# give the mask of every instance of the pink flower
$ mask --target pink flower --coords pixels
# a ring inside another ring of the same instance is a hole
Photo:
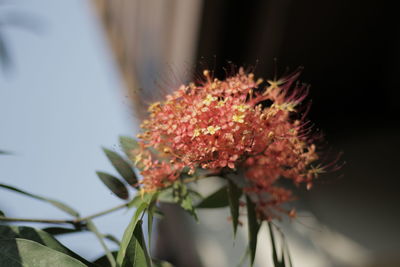
[[[293,84],[300,74],[298,72],[276,81],[268,81],[269,86],[261,87],[262,80],[255,80],[253,73],[247,73],[241,68],[237,74],[224,80],[213,79],[207,70],[203,72],[206,79],[202,84],[183,85],[172,94],[167,96],[165,101],[153,103],[149,108],[150,117],[142,123],[143,133],[139,135],[144,149],[154,149],[169,160],[155,161],[148,157],[140,162],[146,166],[142,172],[144,189],[152,190],[166,186],[175,180],[184,167],[188,167],[192,173],[198,168],[209,169],[210,171],[244,169],[245,177],[251,185],[247,190],[258,194],[269,193],[268,205],[275,205],[291,200],[291,192],[276,186],[276,181],[282,178],[291,179],[295,184],[306,183],[310,187],[314,179],[322,169],[317,170],[312,164],[318,159],[315,145],[310,142],[310,138],[306,133],[304,118],[294,119],[300,102],[306,97],[306,87]]]

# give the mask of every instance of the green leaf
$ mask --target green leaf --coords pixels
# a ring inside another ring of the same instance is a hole
[[[78,229],[74,228],[75,229],[70,228],[56,227],[48,227],[40,229],[54,236],[59,235],[74,233],[83,231],[82,229]]]
[[[103,150],[110,161],[114,167],[126,182],[130,185],[136,187],[138,187],[138,181],[135,173],[129,163],[118,154],[116,152],[103,148]]]
[[[99,231],[91,219],[87,221],[87,226],[88,230],[94,233],[99,241],[105,252],[108,260],[111,266],[113,267],[117,266],[116,263],[115,259],[111,252],[108,248],[103,239],[103,236]]]
[[[228,186],[224,186],[218,190],[210,195],[204,198],[196,207],[199,208],[221,208],[226,207],[229,205],[228,194]]]
[[[3,69],[3,70],[7,70],[11,67],[12,63],[9,53],[9,50],[4,37],[3,34],[0,34],[0,64]]]
[[[153,220],[154,214],[156,210],[156,204],[158,196],[158,193],[154,193],[149,203],[147,215],[148,231],[148,236],[149,248],[151,248],[151,242],[153,226]]]
[[[104,236],[102,237],[106,239],[113,242],[119,246],[120,246],[120,240],[114,236],[110,234],[109,234],[102,235]]]
[[[140,205],[143,201],[142,197],[140,195],[136,195],[127,205],[127,207],[128,209],[133,207],[137,207],[140,206]]]
[[[173,188],[173,195],[177,204],[178,204],[191,215],[195,218],[196,221],[198,221],[198,217],[194,206],[192,200],[192,198],[188,190],[186,185],[183,183],[178,181],[174,183]]]
[[[100,257],[94,261],[93,262],[96,266],[107,267],[111,267],[110,262],[108,260],[107,255],[104,255]],[[115,251],[111,252],[114,258],[118,257],[117,256],[118,251]]]
[[[61,210],[75,217],[79,217],[79,213],[75,210],[69,206],[59,201],[30,193],[19,189],[9,185],[4,184],[0,184],[0,187],[17,192],[22,194],[39,200],[44,201],[51,204]]]
[[[136,156],[134,150],[138,149],[139,147],[138,142],[134,139],[130,137],[126,136],[120,136],[119,140],[122,148],[124,152],[130,160]]]
[[[1,150],[0,151],[0,155],[11,155],[12,153],[7,151]]]
[[[15,267],[52,267],[56,266],[69,267],[83,267],[87,266],[78,260],[67,255],[38,243],[27,239],[16,238],[14,239],[0,239],[0,266]]]
[[[285,254],[286,254],[288,258],[289,266],[292,266],[292,263],[290,255],[283,234],[282,235],[283,243],[282,241],[281,255],[280,260],[278,257],[276,241],[274,233],[273,224],[270,222],[268,222],[268,226],[269,230],[271,243],[272,247],[272,256],[274,264],[275,267],[285,267],[286,265],[285,258]]]
[[[167,188],[162,190],[159,194],[158,199],[160,202],[171,203],[176,203],[176,200],[173,194],[174,194],[174,190],[171,186],[171,188]]]
[[[147,207],[148,207],[148,204],[144,202],[143,201],[137,209],[128,226],[125,230],[124,234],[122,238],[120,249],[118,252],[117,261],[118,266],[122,265],[123,261],[127,254],[127,251],[130,241],[131,240],[136,226],[139,220],[139,218]]]
[[[270,236],[272,248],[272,254],[273,262],[275,267],[280,267],[281,265],[280,261],[278,259],[278,255],[277,253],[275,239],[272,227],[272,225],[269,221],[268,225]]]
[[[20,226],[10,226],[0,225],[0,239],[12,239],[19,238],[31,240],[65,254],[66,254],[83,262],[88,263],[86,260],[64,246],[58,241],[54,238],[48,233],[40,229],[30,227]]]
[[[170,263],[169,262],[156,259],[152,259],[153,267],[172,267],[174,266]]]
[[[123,183],[117,178],[116,177],[111,175],[104,172],[97,171],[96,173],[103,183],[118,197],[125,200],[129,198],[129,193],[127,189]]]
[[[255,258],[256,251],[257,245],[257,237],[260,226],[259,222],[258,222],[254,203],[251,200],[249,196],[246,196],[247,211],[248,225],[249,244],[250,254],[250,260],[251,266],[253,265]]]
[[[150,257],[148,253],[142,230],[142,220],[139,220],[136,225],[132,236],[129,242],[128,247],[128,252],[124,258],[121,267],[150,267],[152,266]]]
[[[0,216],[5,216],[4,212],[0,210]]]
[[[236,236],[237,229],[239,216],[239,200],[241,196],[242,192],[242,190],[237,187],[231,180],[228,180],[228,196],[231,214],[233,227],[234,236]]]
[[[288,261],[289,267],[293,267],[293,266],[290,253],[288,246],[286,242],[286,240],[284,244],[284,249],[285,249]]]

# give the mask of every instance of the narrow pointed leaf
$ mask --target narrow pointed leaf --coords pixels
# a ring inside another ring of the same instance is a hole
[[[199,208],[218,208],[227,207],[229,204],[227,186],[225,186],[208,196],[203,199],[196,207]]]
[[[142,197],[140,195],[136,195],[127,205],[128,209],[133,207],[137,207],[140,206],[140,205],[143,201]]]
[[[288,246],[286,242],[287,241],[285,241],[284,245],[288,261],[288,265],[289,267],[293,267],[293,266],[290,253]]]
[[[65,254],[45,246],[41,244],[27,239],[16,238],[14,239],[0,239],[0,266],[15,267],[52,267],[56,266],[71,267],[83,267],[87,266],[78,260]]]
[[[144,202],[142,202],[140,206],[137,209],[128,226],[125,230],[123,237],[121,241],[120,250],[118,251],[117,260],[117,265],[120,266],[122,265],[123,261],[127,254],[128,244],[129,246],[130,240],[131,240],[136,226],[139,220],[139,219],[143,212],[148,206],[148,204]]]
[[[125,200],[129,198],[129,193],[127,189],[123,183],[117,178],[116,177],[106,173],[98,171],[96,173],[101,180],[114,194],[120,198]]]
[[[268,225],[270,236],[271,243],[272,249],[272,254],[273,262],[275,267],[280,267],[281,265],[281,263],[278,258],[278,254],[276,248],[275,237],[273,231],[272,225],[269,221]]]
[[[174,195],[177,203],[186,211],[192,216],[193,216],[196,221],[198,221],[198,217],[194,206],[192,200],[192,198],[185,184],[178,182],[177,181],[174,185]]]
[[[110,262],[108,260],[107,255],[104,255],[98,258],[94,261],[93,262],[96,266],[103,267],[111,267]],[[118,251],[115,251],[111,252],[114,257],[116,258],[117,256]]]
[[[158,193],[155,194],[154,193],[149,203],[147,215],[148,231],[148,236],[149,248],[151,248],[152,233],[153,227],[153,220],[155,211],[157,207],[156,206],[157,199],[158,197]]]
[[[120,144],[124,152],[127,156],[129,159],[133,159],[136,155],[135,154],[135,150],[139,148],[139,146],[136,140],[130,137],[126,136],[120,136],[119,140],[120,142]]]
[[[0,34],[0,65],[3,69],[4,70],[9,70],[12,65],[12,62],[9,54],[9,50],[7,45],[2,34]]]
[[[249,244],[250,256],[250,260],[251,266],[253,265],[255,258],[256,251],[257,245],[257,237],[260,225],[257,219],[257,217],[254,203],[251,201],[250,197],[246,196],[247,211],[248,225]]]
[[[24,191],[9,185],[4,184],[0,184],[0,187],[19,193],[39,200],[44,201],[50,204],[67,213],[75,217],[79,217],[79,213],[75,210],[69,206],[59,201],[34,194]]]
[[[54,236],[67,234],[80,232],[84,230],[72,228],[56,227],[45,227],[47,228],[42,228],[41,230],[46,232],[49,234]]]
[[[234,236],[236,236],[239,214],[239,200],[241,196],[242,192],[232,181],[228,180],[228,195],[230,208],[232,220]]]
[[[121,267],[150,267],[152,266],[150,257],[148,253],[142,230],[142,220],[139,220],[136,225],[131,239],[128,246],[128,251],[126,255],[123,260]]]
[[[116,267],[117,265],[114,257],[109,249],[105,243],[103,239],[103,236],[99,231],[95,225],[92,220],[88,220],[88,225],[87,223],[88,230],[94,233],[99,241],[105,252],[108,260],[111,266],[112,267]]]
[[[103,234],[103,238],[113,242],[117,245],[120,246],[120,240],[113,235],[109,234],[105,234],[104,236]]]
[[[106,155],[114,167],[122,177],[129,185],[137,187],[137,185],[138,181],[135,173],[129,163],[124,159],[117,153],[113,151],[103,148],[103,150]]]
[[[12,153],[7,151],[1,150],[0,151],[0,155],[11,155]]]
[[[48,233],[40,229],[30,227],[20,226],[12,226],[0,225],[0,239],[12,239],[19,238],[31,240],[65,254],[77,259],[82,262],[89,264],[86,260],[67,248],[63,245],[57,240]]]

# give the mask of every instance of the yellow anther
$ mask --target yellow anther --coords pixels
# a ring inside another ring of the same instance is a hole
[[[220,127],[219,126],[213,127],[215,126],[208,126],[206,130],[205,128],[205,133],[208,134],[214,135],[219,129],[220,131]]]
[[[139,154],[135,156],[134,166],[135,165],[137,165],[142,159],[142,153],[139,153]]]
[[[238,115],[239,114],[234,114],[232,118],[232,119],[234,122],[243,123],[244,121],[245,114],[244,116],[244,114]]]
[[[216,101],[217,99],[217,97],[213,97],[211,94],[208,94],[205,99],[204,99],[202,103],[208,106],[212,103],[210,102]]]
[[[279,86],[280,84],[281,86],[282,82],[278,80],[278,81],[267,80],[267,81],[269,84],[271,88],[278,88]]]
[[[160,107],[161,103],[160,102],[156,102],[152,104],[148,107],[148,111],[150,112],[154,111]]]
[[[239,104],[241,105],[234,105],[233,108],[234,109],[238,110],[240,112],[245,112],[246,110],[247,108],[248,110],[248,106],[244,104]]]
[[[270,131],[268,134],[268,138],[273,138],[275,134],[273,133],[275,132]]]
[[[199,136],[201,132],[200,129],[195,129],[193,132],[193,134],[192,139],[193,139],[198,136]]]

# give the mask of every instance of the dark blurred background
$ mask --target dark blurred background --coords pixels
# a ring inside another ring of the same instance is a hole
[[[399,173],[398,169],[400,142],[399,107],[400,86],[398,80],[400,76],[400,25],[394,2],[386,1],[305,1],[271,0],[267,1],[204,1],[199,41],[196,60],[206,62],[215,69],[216,75],[222,77],[228,61],[238,65],[256,65],[255,72],[258,76],[271,77],[277,69],[280,74],[287,68],[293,71],[299,66],[304,66],[302,81],[311,84],[310,97],[313,103],[308,117],[326,134],[327,147],[345,152],[341,159],[347,163],[340,171],[322,178],[311,192],[302,195],[308,207],[320,221],[354,240],[380,258],[378,266],[400,266],[398,255],[400,247],[400,214]],[[387,256],[385,264],[381,259]]]

